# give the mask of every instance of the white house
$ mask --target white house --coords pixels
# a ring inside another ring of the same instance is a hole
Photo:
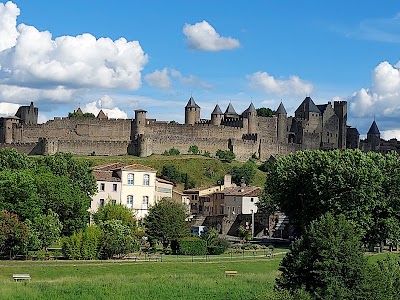
[[[142,219],[148,212],[149,207],[155,203],[159,194],[158,189],[164,197],[172,197],[172,191],[173,183],[161,179],[157,185],[156,170],[150,167],[136,164],[128,165],[121,163],[116,163],[108,165],[98,166],[94,168],[94,174],[96,178],[98,187],[98,193],[92,197],[91,208],[91,214],[97,211],[99,206],[101,206],[112,200],[125,205],[135,211],[138,219]],[[162,186],[156,189],[161,184]]]
[[[240,187],[232,187],[228,188],[223,191],[224,195],[224,214],[231,218],[239,214],[254,214],[257,212],[257,208],[256,204],[259,200],[258,196],[260,192],[260,188],[252,186],[242,186]]]

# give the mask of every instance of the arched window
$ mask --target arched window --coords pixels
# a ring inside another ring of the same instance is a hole
[[[127,206],[130,207],[133,205],[133,196],[132,195],[128,195],[127,198]]]
[[[143,196],[143,204],[148,205],[149,203],[149,197],[147,196]]]
[[[127,177],[127,184],[129,185],[133,185],[134,183],[134,174],[130,173],[129,173]]]
[[[143,185],[145,186],[149,186],[150,180],[150,178],[149,174],[145,174],[143,177]]]

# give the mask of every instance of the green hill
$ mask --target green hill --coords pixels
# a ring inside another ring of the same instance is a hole
[[[158,174],[159,176],[163,166],[173,164],[181,173],[187,173],[190,178],[195,182],[197,187],[200,186],[215,184],[227,173],[229,173],[234,166],[240,166],[242,163],[235,161],[231,163],[222,162],[218,159],[205,157],[198,155],[180,155],[174,156],[152,155],[153,156],[143,158],[134,156],[125,155],[123,156],[75,156],[79,159],[90,161],[95,165],[112,164],[110,163],[120,162],[128,164],[140,164],[152,167],[158,170]],[[257,186],[264,187],[265,175],[262,171],[257,170],[253,185]]]

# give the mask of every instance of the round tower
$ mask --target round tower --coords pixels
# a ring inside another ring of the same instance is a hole
[[[138,109],[140,110],[135,110],[135,120],[136,134],[140,134],[138,135],[144,134],[146,122],[146,115],[147,111],[146,110]]]
[[[198,122],[200,121],[200,106],[198,106],[195,102],[194,98],[191,96],[185,108],[185,124],[188,125],[193,125]]]
[[[223,119],[223,114],[218,104],[217,104],[214,109],[212,113],[211,114],[211,122],[213,125],[220,126]]]
[[[287,113],[285,108],[282,102],[281,102],[276,112],[277,120],[277,139],[278,143],[285,143],[288,141],[287,136]]]
[[[375,151],[379,150],[380,144],[380,132],[375,121],[376,120],[374,120],[367,134],[367,139],[368,143],[370,146],[371,151]]]
[[[248,119],[248,134],[253,134],[257,132],[257,112],[252,102],[249,107],[243,112],[243,117]]]

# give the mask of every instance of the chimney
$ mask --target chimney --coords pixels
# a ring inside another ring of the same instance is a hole
[[[232,186],[232,176],[229,174],[225,174],[224,177],[224,188],[228,188]]]

